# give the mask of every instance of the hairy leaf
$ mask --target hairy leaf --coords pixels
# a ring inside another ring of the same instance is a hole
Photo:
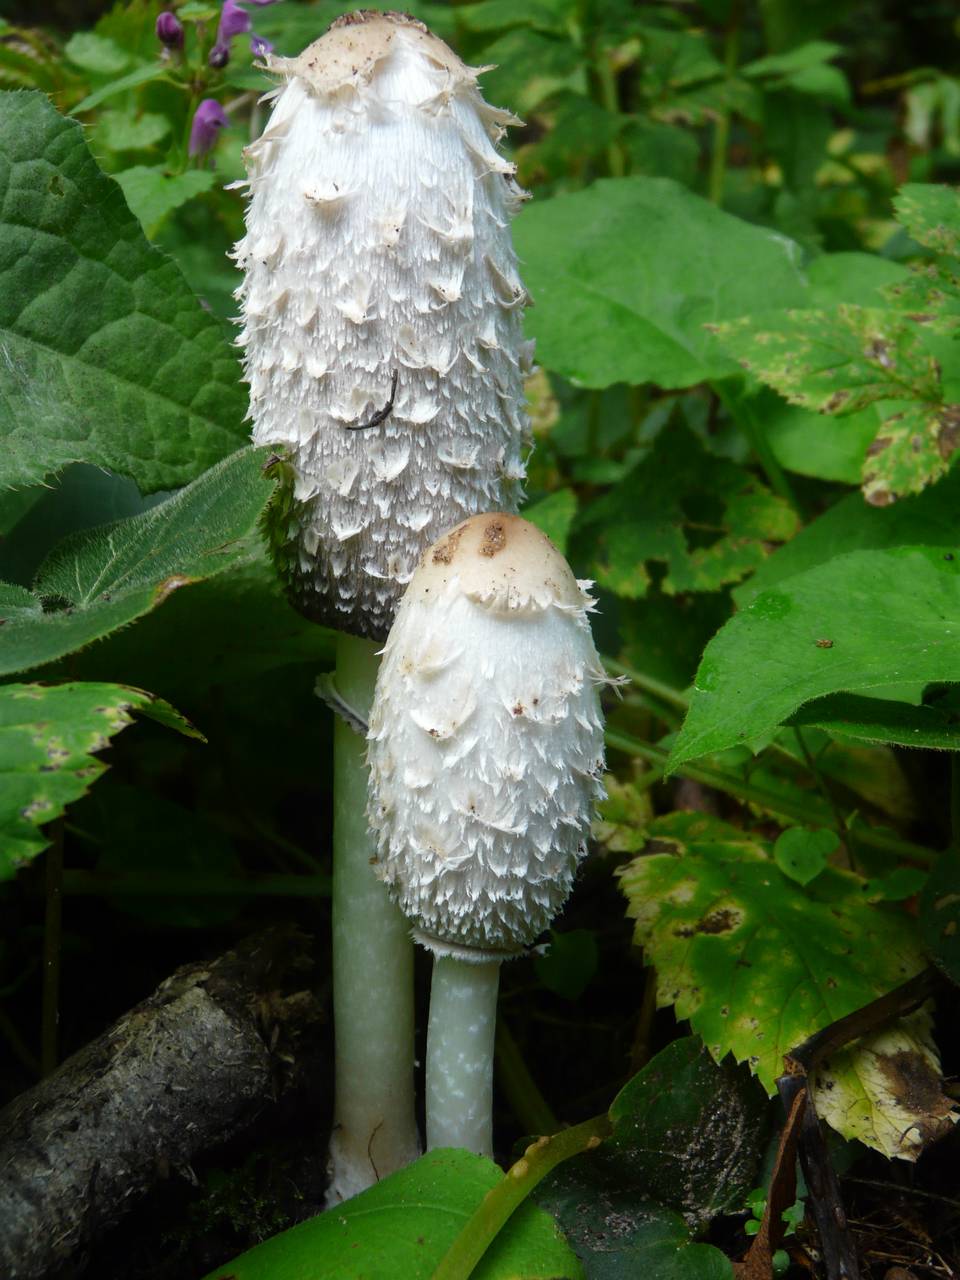
[[[361,1275],[367,1280],[428,1280],[451,1243],[486,1194],[505,1176],[491,1161],[463,1150],[437,1149],[330,1212],[311,1219],[276,1236],[214,1271],[207,1280],[223,1280],[227,1272],[235,1280],[349,1280]],[[583,1270],[547,1213],[526,1202],[513,1214],[472,1274],[475,1280],[512,1280],[520,1275],[530,1280],[579,1280]]]
[[[7,879],[50,843],[41,827],[62,814],[68,804],[82,796],[107,767],[95,755],[108,746],[112,737],[132,722],[135,711],[196,738],[201,735],[170,706],[150,693],[122,685],[99,683],[74,683],[61,685],[11,684],[0,687],[0,880]]]
[[[24,670],[47,663],[104,636],[154,608],[181,587],[209,577],[249,558],[259,549],[258,521],[273,491],[272,480],[263,474],[263,463],[270,450],[247,448],[224,460],[192,484],[145,513],[65,539],[42,566],[32,592],[4,583],[0,595],[0,615],[5,621],[0,633],[0,674]]]
[[[957,681],[956,649],[960,630],[960,555],[929,548],[899,548],[843,554],[759,594],[748,607],[736,614],[708,644],[699,668],[690,710],[670,756],[670,767],[732,746],[761,740],[809,700],[840,692],[871,694],[909,682]]]
[[[688,1020],[719,1061],[729,1052],[748,1063],[771,1094],[783,1067],[783,1055],[819,1029],[866,1004],[921,970],[923,962],[913,921],[900,911],[865,902],[864,881],[854,874],[828,866],[805,888],[778,871],[767,842],[701,814],[676,813],[651,823],[648,832],[655,852],[639,856],[622,871],[622,887],[629,901],[628,914],[636,920],[635,940],[657,971],[658,1004],[674,1006],[678,1017]],[[845,1136],[855,1137],[888,1154],[914,1159],[929,1135],[926,1100],[914,1106],[914,1128],[901,1123],[902,1115],[876,1078],[886,1070],[887,1049],[881,1061],[867,1048],[852,1047],[823,1064],[822,1114]],[[904,1033],[913,1045],[920,1033],[913,1026]]]
[[[62,118],[42,93],[18,92],[3,95],[0,132],[0,483],[18,485],[36,482],[73,461],[87,461],[133,477],[143,492],[183,485],[245,440],[245,399],[223,325],[200,306],[172,260],[150,246],[118,187],[96,167],[79,124]]]

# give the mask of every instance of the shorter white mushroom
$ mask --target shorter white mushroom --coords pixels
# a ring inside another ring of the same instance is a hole
[[[405,593],[384,650],[369,723],[370,821],[378,839],[378,874],[414,926],[413,937],[435,954],[427,1055],[427,1147],[460,1146],[491,1156],[491,1080],[499,962],[520,954],[550,923],[570,892],[577,864],[582,859],[595,801],[602,795],[603,729],[598,690],[605,679],[586,617],[593,602],[558,550],[540,530],[514,515],[472,516],[426,551]]]

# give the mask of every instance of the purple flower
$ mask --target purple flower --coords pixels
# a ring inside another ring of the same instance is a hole
[[[197,108],[192,122],[189,145],[189,156],[205,156],[215,144],[220,129],[228,125],[229,121],[221,105],[214,99],[203,99]]]
[[[159,14],[156,21],[156,34],[158,39],[166,48],[178,50],[183,48],[184,40],[184,30],[182,25],[173,13],[169,11],[164,11]]]
[[[260,36],[253,34],[251,38],[251,51],[254,57],[261,58],[272,52],[273,46],[271,42]]]
[[[248,32],[251,28],[251,19],[248,13],[234,0],[225,0],[221,10],[216,45],[229,45],[234,36]]]
[[[208,57],[208,62],[210,66],[216,69],[221,69],[228,64],[230,56],[230,45],[218,42],[212,48]]]

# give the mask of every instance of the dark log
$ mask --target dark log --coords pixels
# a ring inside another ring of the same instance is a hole
[[[110,1229],[162,1178],[179,1169],[189,1174],[192,1159],[235,1136],[280,1095],[297,1084],[297,1045],[320,1021],[320,1006],[309,989],[315,979],[308,938],[292,928],[261,934],[212,962],[182,968],[99,1038],[63,1063],[58,1070],[0,1111],[0,1275],[6,1280],[36,1280],[81,1257],[89,1244]]]

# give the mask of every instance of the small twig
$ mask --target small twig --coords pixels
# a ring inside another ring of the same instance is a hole
[[[345,427],[349,430],[365,430],[379,425],[386,421],[393,411],[398,382],[398,370],[394,370],[392,375],[390,396],[385,406],[365,422]]]
[[[808,1200],[820,1237],[826,1276],[830,1280],[857,1280],[859,1272],[855,1247],[849,1231],[837,1175],[830,1158],[808,1082],[818,1062],[896,1017],[904,1016],[920,1005],[935,989],[939,978],[932,966],[892,991],[824,1028],[784,1055],[785,1073],[776,1082],[784,1107],[794,1117],[798,1097],[806,1096],[799,1146],[799,1155],[809,1191]],[[771,1182],[770,1196],[780,1202],[789,1192]],[[792,1171],[778,1167],[777,1178],[785,1180],[793,1177]]]

